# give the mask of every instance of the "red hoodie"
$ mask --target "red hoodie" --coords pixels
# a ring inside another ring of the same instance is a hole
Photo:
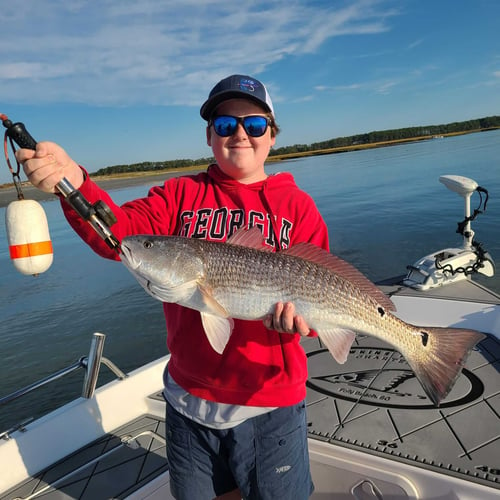
[[[310,242],[329,250],[327,228],[311,197],[297,187],[290,173],[281,173],[269,176],[266,180],[249,185],[243,184],[225,175],[217,165],[212,165],[206,173],[168,179],[163,186],[152,187],[147,197],[128,202],[120,207],[113,202],[108,194],[87,177],[79,190],[92,203],[100,199],[107,203],[117,218],[117,223],[110,228],[119,240],[128,235],[137,234],[179,235],[223,242],[240,227],[259,226],[267,244],[279,251],[300,242]],[[295,404],[304,399],[307,374],[306,356],[299,342],[300,336],[267,330],[261,321],[236,321],[231,338],[222,355],[217,354],[210,346],[203,329],[199,312],[175,304],[163,303],[168,331],[167,344],[170,354],[169,373],[178,384],[191,394],[209,400],[231,404],[259,406],[286,406]],[[101,256],[113,259],[119,258],[63,199],[62,204],[67,220],[80,236]]]

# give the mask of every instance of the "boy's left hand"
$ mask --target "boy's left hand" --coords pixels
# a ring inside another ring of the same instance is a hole
[[[278,302],[275,307],[274,314],[270,314],[265,317],[263,321],[266,328],[274,330],[283,333],[298,333],[302,336],[306,336],[310,334],[310,329],[302,316],[295,314],[295,307],[293,303],[289,302],[284,303]]]

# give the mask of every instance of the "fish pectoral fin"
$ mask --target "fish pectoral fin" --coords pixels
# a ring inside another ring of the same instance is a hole
[[[192,296],[196,289],[197,285],[197,281],[189,281],[173,287],[162,286],[161,284],[157,284],[147,280],[137,278],[138,280],[148,293],[160,301],[174,303],[183,302],[187,300]]]
[[[203,304],[208,312],[225,318],[229,317],[227,310],[215,299],[210,288],[199,283],[198,284],[198,288],[200,292]]]
[[[234,321],[230,318],[223,317],[208,313],[202,312],[201,314],[202,324],[210,344],[215,351],[219,354],[222,354],[228,342],[234,326]]]
[[[334,329],[319,331],[317,332],[319,337],[323,343],[328,349],[336,361],[340,364],[344,364],[346,361],[353,343],[357,334],[350,330],[338,328],[332,328]]]

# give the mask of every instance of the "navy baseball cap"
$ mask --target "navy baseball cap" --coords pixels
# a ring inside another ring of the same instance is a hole
[[[202,106],[200,110],[200,115],[204,120],[209,121],[215,108],[221,103],[226,100],[234,98],[244,98],[249,99],[264,107],[269,112],[274,116],[274,112],[272,102],[265,86],[258,80],[249,76],[243,75],[232,75],[218,82],[210,93],[208,98]]]

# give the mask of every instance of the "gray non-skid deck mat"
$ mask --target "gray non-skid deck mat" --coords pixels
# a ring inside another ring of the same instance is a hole
[[[500,489],[500,342],[491,336],[483,340],[472,352],[461,375],[448,397],[436,409],[430,402],[402,355],[386,344],[372,337],[358,336],[345,365],[338,365],[318,339],[308,339],[303,344],[308,354],[309,373],[307,402],[308,408],[309,437],[414,465]]]
[[[7,499],[24,498],[37,493],[36,498],[47,500],[79,499],[83,500],[112,499],[124,498],[168,469],[165,445],[165,428],[164,421],[150,415],[145,415],[86,446],[26,481],[0,497],[2,500]],[[79,432],[76,427],[73,432]]]

